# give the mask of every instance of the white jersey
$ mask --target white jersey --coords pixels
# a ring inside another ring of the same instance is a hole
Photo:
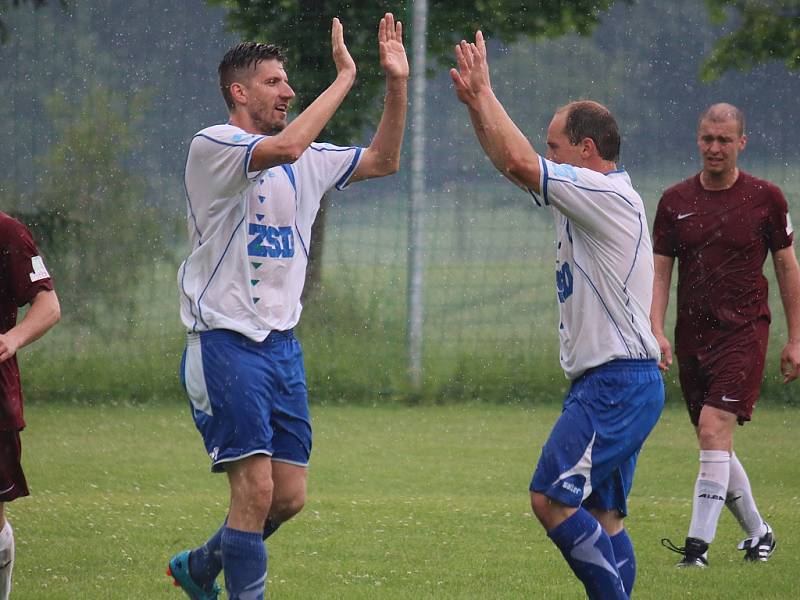
[[[181,319],[190,332],[218,329],[234,330],[256,341],[262,341],[271,331],[291,329],[298,323],[302,308],[300,299],[305,280],[312,224],[317,214],[322,196],[331,188],[343,189],[357,166],[362,152],[361,148],[313,143],[293,165],[282,165],[261,171],[248,171],[253,147],[266,136],[250,134],[235,126],[227,124],[209,127],[196,134],[190,144],[185,173],[188,226],[192,252],[179,268],[178,281],[181,293]]]
[[[551,206],[555,218],[557,237],[556,283],[560,317],[560,361],[567,377],[572,381],[589,369],[615,359],[658,359],[659,346],[651,331],[649,315],[651,304],[654,273],[652,247],[642,199],[632,187],[628,174],[620,169],[607,174],[565,164],[557,164],[540,157],[541,171],[540,194],[531,193],[537,206]]]

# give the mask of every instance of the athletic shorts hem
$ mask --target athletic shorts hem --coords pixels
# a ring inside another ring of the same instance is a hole
[[[273,456],[272,458],[272,462],[277,462],[289,464],[301,467],[308,467],[309,463],[307,462],[303,462],[282,458],[277,458]]]
[[[225,463],[235,462],[251,456],[262,454],[272,458],[272,453],[265,450],[254,450],[249,452],[235,456],[227,457],[219,459],[213,462],[211,468],[213,472],[223,472]]]
[[[739,425],[742,425],[746,422],[751,421],[752,413],[745,410],[737,409],[737,407],[731,403],[712,401],[707,400],[703,402],[703,406],[709,406],[732,414],[736,416]],[[693,423],[696,427],[699,423],[699,415],[698,417],[698,423]]]

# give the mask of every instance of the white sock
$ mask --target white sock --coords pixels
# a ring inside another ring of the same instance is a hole
[[[730,455],[727,451],[709,450],[700,450],[700,469],[696,483],[693,504],[693,511],[688,536],[702,540],[710,544],[714,539],[719,518],[724,504],[730,476]]]
[[[749,538],[761,537],[767,533],[767,527],[757,509],[748,477],[735,452],[730,457],[730,475],[726,499],[726,505],[738,522]]]
[[[5,525],[0,532],[0,600],[8,600],[11,589],[11,582],[15,551],[13,532],[9,522],[6,520]]]

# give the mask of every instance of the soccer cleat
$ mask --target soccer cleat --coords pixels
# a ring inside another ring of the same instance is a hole
[[[684,556],[676,565],[676,567],[683,568],[687,567],[694,568],[704,568],[708,567],[707,553],[709,544],[699,539],[691,537],[686,537],[685,547],[677,547],[668,538],[663,538],[661,542],[663,546],[672,551]]]
[[[190,551],[186,550],[173,556],[169,562],[167,571],[167,575],[173,578],[173,583],[176,587],[180,587],[188,596],[192,600],[218,600],[220,589],[219,585],[215,581],[210,591],[206,590],[197,584],[191,577],[189,570],[189,559]]]
[[[777,543],[771,527],[765,522],[767,528],[767,532],[763,536],[750,538],[746,539],[739,543],[738,549],[746,551],[745,553],[744,560],[750,562],[766,562],[774,551]]]

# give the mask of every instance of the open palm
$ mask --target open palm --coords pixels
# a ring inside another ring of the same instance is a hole
[[[380,63],[381,67],[387,76],[394,78],[407,78],[409,74],[409,66],[404,46],[402,40],[402,23],[394,20],[392,13],[387,13],[380,21],[378,36],[380,59]]]

